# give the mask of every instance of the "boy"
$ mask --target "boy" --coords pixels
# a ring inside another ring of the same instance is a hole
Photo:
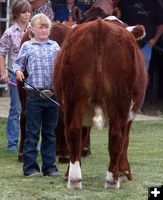
[[[36,176],[40,174],[40,169],[38,164],[36,160],[38,152],[36,148],[39,140],[39,133],[41,128],[41,134],[42,138],[41,145],[42,167],[42,172],[44,176],[59,176],[60,174],[55,164],[56,158],[56,142],[55,129],[57,125],[59,112],[59,107],[51,101],[41,96],[34,90],[28,85],[25,85],[27,94],[26,111],[26,134],[23,152],[23,158],[24,162],[23,169],[25,176]],[[50,97],[55,100],[55,97],[53,91],[53,79],[54,61],[58,52],[60,49],[59,45],[54,41],[48,39],[50,33],[51,23],[50,19],[42,13],[40,14],[36,14],[31,20],[31,30],[35,37],[30,40],[24,43],[21,48],[18,57],[15,61],[13,69],[16,75],[16,78],[20,81],[24,81],[24,75],[23,73],[25,69],[28,74],[28,78],[26,80],[28,83],[39,89],[43,92],[48,92]]]

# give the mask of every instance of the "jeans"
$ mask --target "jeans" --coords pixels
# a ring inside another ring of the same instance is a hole
[[[6,131],[6,135],[8,142],[7,149],[10,151],[16,151],[18,148],[19,133],[19,129],[20,125],[19,125],[20,107],[20,102],[18,94],[17,87],[13,86],[14,85],[9,85],[10,89],[10,107],[9,114],[8,118]],[[16,83],[16,79],[14,75],[11,75],[10,80],[15,83]]]
[[[149,70],[149,66],[151,58],[152,53],[152,49],[147,43],[142,49],[141,47],[141,51],[144,57],[146,63],[147,71]]]
[[[26,113],[26,133],[24,146],[23,151],[23,157],[24,163],[23,167],[24,175],[25,175],[29,176],[32,171],[36,171],[40,172],[40,169],[36,159],[38,154],[37,147],[39,140],[40,130],[42,138],[41,143],[41,150],[40,150],[42,158],[42,169],[43,175],[47,175],[50,173],[58,170],[55,164],[56,158],[56,138],[55,129],[57,126],[59,114],[59,107],[51,101],[47,99],[45,99],[39,96],[39,94],[35,94],[31,92],[27,92]],[[54,95],[52,98],[55,99]]]
[[[147,44],[142,48],[140,49],[144,57],[146,65],[146,68],[147,72],[148,72],[150,64],[150,62],[152,54],[152,48]],[[144,99],[143,99],[141,107],[141,109],[143,109]]]

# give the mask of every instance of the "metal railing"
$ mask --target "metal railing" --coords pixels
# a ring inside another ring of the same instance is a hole
[[[4,18],[0,18],[0,23],[3,22],[1,23],[5,23],[5,28],[7,29],[9,27],[10,23],[10,0],[6,0],[4,3],[6,4],[6,11],[5,9],[6,17]],[[6,84],[0,84],[0,89],[8,90],[8,85]],[[5,61],[7,66],[8,64],[8,56],[6,56],[6,60]]]

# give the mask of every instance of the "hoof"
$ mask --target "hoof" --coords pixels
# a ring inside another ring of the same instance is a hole
[[[106,180],[104,188],[106,189],[110,188],[111,189],[119,189],[120,187],[120,181],[119,180],[115,181],[111,180],[113,181]]]
[[[59,163],[64,164],[70,163],[69,162],[69,157],[67,156],[59,156],[58,159]]]
[[[81,179],[79,180],[68,180],[67,187],[69,189],[75,190],[82,189],[82,180]]]
[[[128,182],[128,179],[126,175],[123,175],[119,177],[119,179],[121,183],[125,183]]]
[[[129,181],[128,177],[129,173],[130,172],[126,171],[122,173],[121,173],[119,177],[119,179],[121,183],[125,183]]]
[[[73,163],[72,164],[70,160],[69,168],[69,172],[68,179],[67,188],[70,189],[82,189],[82,176],[81,172],[80,163],[79,161],[76,161]]]
[[[113,177],[113,173],[112,172],[108,172],[107,170],[106,180],[104,188],[118,189],[120,188],[120,182],[118,178],[118,180],[114,180]]]

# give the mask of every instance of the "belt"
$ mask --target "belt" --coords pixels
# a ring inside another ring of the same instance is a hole
[[[46,96],[50,97],[52,97],[54,94],[52,90],[44,89],[39,89],[39,91],[31,89],[26,89],[27,93],[31,93],[36,94],[41,96],[39,97],[46,99],[46,97]],[[42,93],[39,92],[40,90],[41,92]],[[43,95],[47,95],[45,96]]]

